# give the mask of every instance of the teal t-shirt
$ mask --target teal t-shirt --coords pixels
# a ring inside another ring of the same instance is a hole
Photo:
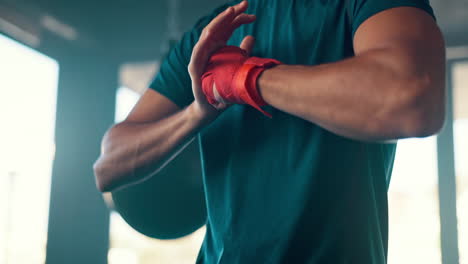
[[[251,107],[242,105],[233,105],[199,134],[207,209],[206,235],[196,263],[243,263],[378,264],[386,263],[388,236],[387,190],[392,169],[396,145],[360,142],[336,135],[314,124],[271,107],[266,108],[274,116],[270,120]],[[353,35],[362,22],[376,13],[393,7],[406,6],[421,8],[433,16],[432,10],[427,0],[251,0],[248,13],[257,14],[257,22],[243,26],[235,32],[228,44],[238,46],[245,35],[256,36],[256,43],[252,55],[276,59],[288,64],[315,65],[337,61],[353,55]],[[191,31],[187,32],[164,61],[158,74],[150,87],[167,97],[182,108],[194,101],[187,68],[193,48],[206,24],[227,6],[222,6],[200,20]]]

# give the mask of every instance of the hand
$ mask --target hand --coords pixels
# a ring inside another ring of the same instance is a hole
[[[219,49],[225,46],[235,29],[242,25],[254,22],[256,18],[255,15],[244,14],[248,6],[247,0],[242,2],[234,6],[228,8],[211,21],[203,30],[199,40],[194,47],[188,69],[192,82],[192,88],[197,108],[203,116],[211,117],[216,116],[225,109],[230,106],[220,98],[215,87],[213,91],[218,102],[216,105],[210,105],[205,96],[202,90],[201,76],[204,72],[211,55]],[[251,36],[246,36],[239,47],[244,49],[249,55],[254,44],[254,38]]]

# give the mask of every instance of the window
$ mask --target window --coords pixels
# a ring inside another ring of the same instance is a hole
[[[56,101],[56,97],[58,78],[58,65],[56,61],[14,41],[0,34],[0,118],[1,122],[0,139],[0,263],[44,263],[47,237],[47,230],[50,184],[55,145],[54,140]]]
[[[389,192],[389,251],[388,260],[389,264],[412,264],[416,263],[435,264],[441,264],[439,204],[438,199],[437,157],[436,136],[422,139],[410,139],[400,140],[398,144],[395,162]]]
[[[458,232],[459,244],[460,264],[468,264],[468,62],[454,64],[452,79],[453,77],[453,94],[454,116],[454,121],[453,126],[454,132],[456,185],[457,185],[457,200]]]

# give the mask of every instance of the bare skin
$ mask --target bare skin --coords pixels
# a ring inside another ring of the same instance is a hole
[[[266,102],[279,109],[314,123],[339,135],[363,141],[383,141],[402,138],[427,136],[436,133],[442,126],[444,121],[445,85],[445,49],[442,34],[433,20],[427,13],[419,9],[407,7],[399,7],[382,12],[370,18],[361,25],[355,35],[354,42],[355,57],[335,63],[316,66],[282,65],[265,71],[258,81],[260,93]]]
[[[409,137],[425,136],[438,132],[444,120],[444,94],[445,66],[444,45],[440,32],[435,23],[428,15],[418,9],[402,7],[383,11],[365,21],[356,32],[354,40],[355,57],[336,63],[316,66],[282,65],[265,71],[259,79],[260,92],[265,100],[274,107],[319,125],[339,135],[359,140],[378,141]],[[199,41],[194,48],[189,68],[195,101],[186,108],[181,110],[167,98],[149,88],[125,121],[112,127],[103,138],[101,155],[94,167],[98,189],[105,192],[151,177],[178,153],[203,127],[211,122],[230,105],[223,103],[211,107],[202,93],[200,79],[210,55],[225,44],[235,29],[242,24],[254,22],[255,16],[243,14],[248,7],[245,1],[220,14],[204,29]],[[250,52],[254,42],[253,37],[246,37],[240,47]]]
[[[247,2],[243,2],[228,9],[219,15],[204,29],[199,41],[194,48],[188,69],[192,80],[192,88],[195,100],[191,105],[182,110],[170,100],[153,90],[148,89],[126,119],[121,123],[115,125],[108,130],[102,142],[101,155],[94,165],[94,171],[98,189],[103,192],[112,191],[123,186],[144,180],[154,175],[191,141],[201,128],[213,121],[221,112],[229,106],[225,104],[220,104],[214,107],[209,104],[204,95],[201,88],[201,76],[210,57],[216,50],[225,45],[234,30],[243,24],[250,23],[255,20],[255,16],[244,13],[247,8]],[[253,45],[253,37],[246,37],[240,47],[249,53]]]

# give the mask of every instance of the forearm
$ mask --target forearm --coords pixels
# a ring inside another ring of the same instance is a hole
[[[337,134],[359,140],[377,141],[424,135],[438,129],[440,121],[440,99],[445,96],[439,92],[444,90],[430,87],[444,84],[439,81],[440,76],[429,76],[428,72],[419,69],[408,64],[400,64],[406,55],[383,49],[368,52],[349,59],[334,63],[315,66],[282,65],[265,71],[259,78],[258,83],[260,92],[265,101],[274,107],[314,123]]]
[[[154,174],[172,159],[180,151],[191,142],[191,140],[201,127],[210,121],[201,116],[194,109],[194,104],[166,118],[155,122],[141,123],[125,123],[117,124],[106,133],[102,145],[102,154],[95,164],[94,167],[98,188],[102,191],[110,191],[125,185],[143,180],[148,177]]]

